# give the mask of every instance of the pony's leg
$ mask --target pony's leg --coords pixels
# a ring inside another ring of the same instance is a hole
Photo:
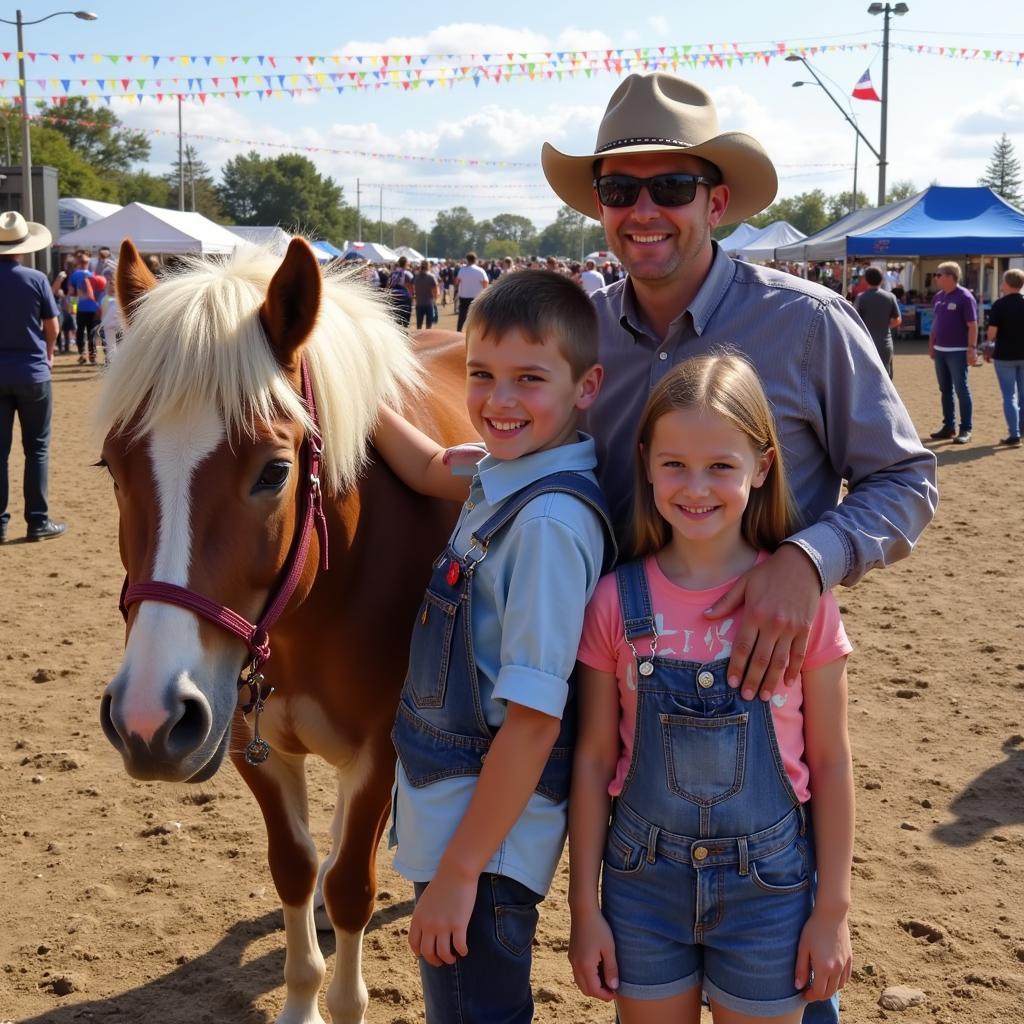
[[[330,828],[331,846],[329,854],[321,862],[314,895],[314,918],[317,931],[332,931],[333,927],[326,910],[323,892],[324,877],[336,861],[344,822],[346,790],[343,784],[344,771],[336,768],[337,799]]]
[[[335,969],[327,993],[327,1003],[333,1024],[363,1024],[368,999],[361,963],[363,933],[374,909],[376,890],[376,849],[387,818],[395,755],[390,739],[387,735],[375,748],[367,746],[351,768],[338,770],[339,801],[343,800],[347,811],[342,820],[336,819],[342,830],[333,836],[332,863],[324,879],[324,893],[327,910],[335,929],[336,943]]]
[[[265,819],[268,839],[268,859],[275,886],[282,901],[286,943],[285,967],[286,999],[276,1024],[325,1024],[318,1008],[318,996],[325,974],[325,963],[318,945],[313,917],[313,895],[317,873],[317,851],[309,833],[304,757],[287,755],[275,749],[271,758],[259,766],[247,766],[241,757],[233,759],[256,798]]]

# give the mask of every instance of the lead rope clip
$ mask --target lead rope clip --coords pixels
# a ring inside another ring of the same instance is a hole
[[[252,705],[254,715],[253,724],[253,737],[246,747],[244,754],[245,762],[251,766],[258,766],[266,762],[271,753],[271,748],[268,742],[261,737],[259,727],[260,717],[264,710],[267,702],[274,692],[274,688],[270,686],[264,695],[262,688],[264,680],[262,673],[256,672],[248,677],[246,682],[255,698]]]

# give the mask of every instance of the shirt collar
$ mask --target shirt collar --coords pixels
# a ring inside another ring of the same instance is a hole
[[[478,465],[477,475],[473,482],[474,486],[480,485],[489,504],[497,504],[537,480],[557,472],[584,472],[594,469],[597,463],[596,448],[593,439],[588,435],[578,431],[577,441],[546,450],[535,452],[513,460],[500,460],[488,455]]]
[[[691,316],[696,334],[700,337],[734,279],[736,268],[735,263],[716,242],[712,240],[713,258],[711,266],[697,294],[689,305],[671,322],[669,334],[674,334],[678,324],[688,312]],[[648,335],[646,330],[639,325],[642,321],[637,308],[635,291],[628,276],[621,292],[620,325],[632,335],[635,342]]]

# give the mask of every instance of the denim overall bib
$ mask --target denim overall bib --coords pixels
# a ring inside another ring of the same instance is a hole
[[[495,734],[483,713],[472,640],[472,591],[476,565],[486,556],[489,544],[535,496],[552,492],[566,492],[589,504],[599,516],[606,532],[606,566],[613,562],[615,545],[605,501],[596,483],[578,473],[560,472],[538,479],[512,496],[473,535],[470,550],[460,557],[450,544],[436,561],[414,628],[408,670],[392,735],[404,771],[413,788],[421,788],[451,777],[479,775]],[[568,699],[562,717],[559,735],[535,791],[556,803],[568,798],[576,723],[574,684],[570,678]]]
[[[632,760],[612,816],[604,857],[603,908],[614,935],[621,977],[620,994],[637,998],[665,998],[701,984],[710,997],[737,1011],[785,1013],[805,1003],[792,985],[799,934],[813,906],[813,853],[804,812],[789,781],[778,748],[769,701],[745,700],[726,683],[727,658],[703,664],[658,656],[655,624],[644,562],[635,561],[617,567],[616,578],[627,640],[637,656],[637,711]]]

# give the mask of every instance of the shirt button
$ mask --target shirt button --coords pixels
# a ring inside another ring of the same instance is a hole
[[[708,670],[703,670],[698,674],[697,679],[698,685],[703,688],[708,688],[712,686],[714,682],[714,676],[712,672]]]
[[[659,358],[662,362],[663,361],[667,360],[668,356],[668,353],[662,350],[659,354]]]
[[[699,862],[704,860],[708,855],[708,850],[702,846],[698,846],[693,851],[692,856],[694,860]]]

